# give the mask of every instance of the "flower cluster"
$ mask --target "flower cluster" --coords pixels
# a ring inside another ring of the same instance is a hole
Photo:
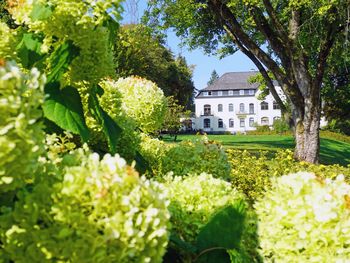
[[[211,175],[204,173],[199,175],[177,176],[174,177],[170,174],[164,177],[164,184],[169,192],[170,204],[169,208],[171,215],[171,221],[173,229],[179,237],[188,242],[195,242],[197,236],[200,230],[209,220],[212,215],[219,209],[225,206],[236,202],[243,199],[243,197],[239,192],[232,188],[231,184],[220,179],[215,178]]]
[[[344,177],[341,175],[334,180],[328,179],[323,180],[311,173],[299,172],[299,173],[287,175],[272,180],[272,189],[267,191],[264,198],[260,199],[255,206],[259,219],[259,233],[262,251],[263,255],[268,262],[324,262],[324,260],[330,258],[336,262],[345,262],[350,256],[350,208],[349,204],[350,200],[350,185],[344,182]]]
[[[0,234],[3,249],[0,253],[0,259],[6,258],[16,262],[44,262],[48,261],[75,262],[161,262],[168,242],[168,231],[169,217],[167,195],[166,190],[158,182],[151,182],[141,176],[120,157],[107,155],[101,160],[96,153],[88,153],[81,148],[70,154],[66,155],[61,163],[64,167],[60,173],[47,175],[35,184],[31,192],[24,191],[19,197],[18,203],[13,212],[9,211],[1,216],[2,223],[1,228],[8,224],[6,229],[1,229]]]
[[[4,67],[0,67],[0,164],[0,192],[8,191],[23,186],[33,180],[33,176],[38,166],[38,159],[44,150],[44,138],[43,127],[39,120],[42,116],[40,106],[43,101],[43,88],[45,81],[45,77],[34,68],[26,75],[13,63],[8,62]]]
[[[158,130],[162,125],[166,108],[166,99],[161,89],[154,83],[148,80],[137,77],[129,77],[127,78],[121,78],[116,81],[110,81],[107,83],[113,87],[113,88],[118,90],[122,97],[122,106],[121,106],[123,114],[127,118],[133,120],[136,126],[146,133],[151,133]],[[104,97],[102,96],[102,103],[104,103]],[[111,91],[111,88],[106,90]],[[106,93],[106,98],[109,98]]]

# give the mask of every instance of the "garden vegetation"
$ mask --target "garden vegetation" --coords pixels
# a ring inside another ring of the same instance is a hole
[[[350,168],[337,165],[327,166],[294,161],[291,151],[280,151],[271,159],[264,153],[254,155],[245,151],[224,150],[220,144],[204,136],[177,144],[167,144],[153,137],[166,115],[167,100],[162,90],[149,80],[134,76],[117,79],[115,75],[111,42],[117,33],[120,3],[115,1],[98,1],[38,0],[34,1],[9,1],[7,8],[18,27],[10,27],[1,21],[0,61],[0,262],[7,262],[201,262],[343,262],[349,258],[349,228]]]

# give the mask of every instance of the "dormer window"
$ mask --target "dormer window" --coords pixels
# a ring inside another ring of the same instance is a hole
[[[240,90],[239,93],[239,95],[244,95],[244,90]]]
[[[254,95],[254,90],[252,89],[249,90],[249,95]]]
[[[229,96],[232,96],[233,94],[233,90],[229,90],[228,92]]]
[[[203,92],[203,96],[208,96],[208,92]]]
[[[222,96],[222,91],[218,91],[218,96]]]

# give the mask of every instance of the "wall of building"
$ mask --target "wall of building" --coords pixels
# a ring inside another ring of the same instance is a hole
[[[257,99],[259,92],[252,96],[251,96],[244,95],[236,97],[200,97],[195,99],[195,111],[196,115],[195,128],[198,130],[202,130],[206,132],[222,132],[226,131],[235,132],[242,132],[251,130],[255,130],[254,124],[262,125],[266,124],[272,126],[274,118],[279,118],[282,112],[278,109],[273,109],[274,98],[270,95],[267,96],[264,101],[268,103],[268,110],[261,110],[261,101]],[[211,105],[211,114],[205,117],[204,109],[204,105]],[[204,119],[210,119],[210,128],[204,128]],[[254,112],[250,112],[249,104],[254,104]],[[219,119],[222,119],[223,124],[222,128],[218,127]],[[233,103],[233,111],[229,111],[229,104]],[[218,105],[222,103],[222,112],[218,111]],[[240,108],[241,103],[245,104],[243,113]],[[262,118],[268,118],[268,123],[262,122]],[[230,128],[230,119],[232,119],[234,126]]]

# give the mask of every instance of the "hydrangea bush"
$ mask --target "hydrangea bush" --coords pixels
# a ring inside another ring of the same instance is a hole
[[[38,167],[38,159],[44,150],[44,137],[43,126],[39,120],[42,116],[42,112],[39,109],[44,97],[43,92],[43,88],[45,81],[45,77],[38,72],[35,68],[25,75],[14,63],[6,63],[5,67],[0,67],[0,164],[0,193],[15,189],[33,181],[34,175]]]
[[[103,24],[109,20],[112,15],[119,19],[120,8],[119,1],[110,0],[104,1],[86,0],[88,1],[74,0],[26,0],[24,1],[12,2],[9,10],[13,17],[19,25],[24,24],[28,27],[29,31],[44,36],[43,44],[40,48],[42,53],[47,53],[56,48],[65,42],[70,41],[77,47],[79,47],[79,54],[72,63],[66,81],[75,83],[81,81],[95,83],[99,82],[101,78],[114,75],[113,53],[109,45],[109,33],[107,29]],[[47,71],[50,71],[52,65],[48,65]]]
[[[169,149],[162,161],[162,173],[165,174],[171,171],[176,175],[185,175],[191,173],[195,173],[199,174],[203,172],[211,174],[217,178],[221,178],[228,179],[230,175],[230,165],[224,150],[223,150],[221,145],[212,141],[208,141],[208,137],[204,136],[193,141],[184,141]]]
[[[129,77],[127,78],[121,78],[114,82],[110,81],[107,83],[113,87],[106,90],[110,93],[111,92],[116,93],[112,90],[115,89],[122,95],[122,104],[121,106],[123,114],[135,122],[136,127],[140,128],[145,133],[151,133],[159,130],[163,122],[166,108],[166,98],[162,90],[154,83],[148,80],[138,77]],[[109,94],[104,96],[108,99]],[[104,100],[102,96],[102,104]]]
[[[295,174],[286,175],[272,180],[272,188],[265,193],[265,197],[260,199],[255,206],[259,219],[259,229],[260,245],[266,262],[327,262],[331,259],[334,262],[347,262],[350,256],[350,185],[345,182],[342,175],[338,176],[335,180],[327,179],[322,179],[311,173],[300,172]]]
[[[66,156],[62,162],[65,166],[61,175],[56,173],[41,178],[30,192],[23,191],[13,211],[9,209],[1,217],[1,228],[0,235],[3,248],[0,254],[0,258],[20,262],[161,262],[168,240],[167,228],[169,219],[168,204],[164,188],[156,182],[151,182],[141,176],[120,157],[107,155],[101,160],[96,153],[89,154],[80,149],[75,152]]]
[[[279,177],[283,175],[300,171],[306,171],[315,173],[318,176],[324,178],[334,178],[339,174],[344,174],[347,181],[350,177],[350,167],[345,167],[338,165],[317,165],[304,162],[294,161],[292,150],[278,150],[274,156],[268,156],[268,152],[251,153],[245,150],[243,151],[239,150],[229,149],[227,151],[228,159],[231,165],[231,180],[234,187],[246,194],[246,195],[251,202],[255,202],[256,199],[264,195],[265,190],[271,186],[270,177]]]

